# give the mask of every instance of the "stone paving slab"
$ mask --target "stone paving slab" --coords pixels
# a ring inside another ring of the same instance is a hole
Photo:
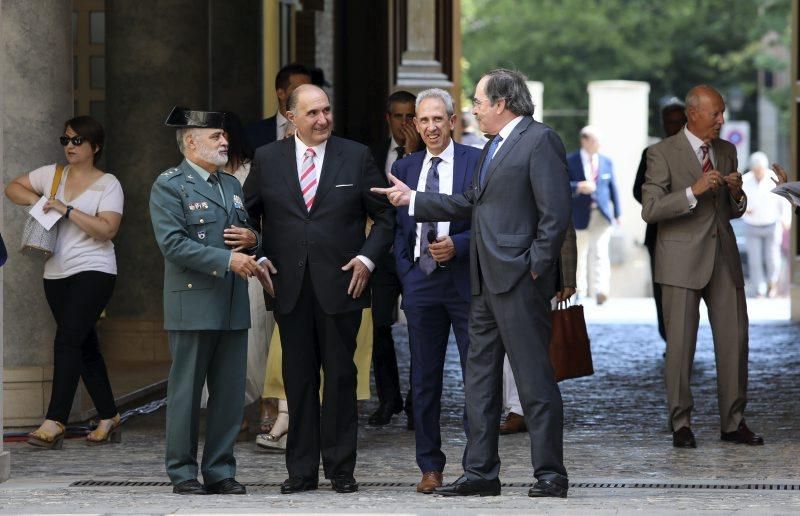
[[[663,344],[650,324],[589,324],[596,375],[560,384],[565,404],[565,459],[571,482],[752,483],[786,483],[800,486],[800,326],[785,323],[751,324],[748,424],[767,439],[764,447],[737,446],[719,441],[714,362],[709,327],[701,327],[693,379],[695,402],[694,426],[699,446],[696,450],[673,449],[667,428],[663,384]],[[12,460],[12,480],[0,485],[0,513],[128,513],[371,512],[456,514],[471,513],[520,513],[587,514],[702,512],[714,514],[747,513],[800,514],[800,491],[598,488],[572,488],[569,500],[531,500],[525,487],[506,487],[501,497],[453,499],[419,495],[410,487],[365,487],[356,495],[338,495],[324,488],[316,492],[289,496],[279,495],[277,487],[254,487],[243,497],[177,497],[166,487],[69,487],[72,482],[87,480],[167,481],[163,468],[164,436],[164,411],[136,418],[124,426],[123,444],[90,448],[78,440],[68,440],[61,451],[38,450],[22,443],[7,444]],[[414,434],[405,429],[405,415],[397,416],[386,428],[367,427],[366,420],[377,404],[373,401],[360,404],[359,453],[356,478],[362,482],[401,482],[409,486],[420,479],[414,459]],[[447,358],[442,421],[443,448],[449,459],[444,480],[453,481],[460,473],[459,463],[465,440],[459,423],[463,396],[454,345]],[[281,482],[286,476],[283,454],[265,453],[249,442],[237,445],[238,478],[245,483]],[[528,435],[519,434],[501,437],[501,481],[520,485],[532,482]],[[395,331],[403,384],[408,377],[405,328],[397,326]]]

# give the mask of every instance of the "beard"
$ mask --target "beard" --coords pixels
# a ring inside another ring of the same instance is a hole
[[[218,149],[214,149],[201,142],[196,143],[198,147],[197,151],[199,156],[205,161],[218,167],[222,167],[226,165],[228,161],[227,147],[221,147]]]

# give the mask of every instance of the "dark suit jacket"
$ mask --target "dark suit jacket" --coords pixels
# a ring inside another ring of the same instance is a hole
[[[647,153],[649,147],[644,149],[636,175],[633,187],[633,197],[642,205],[642,187],[645,181],[645,175],[647,168]],[[646,229],[644,244],[652,253],[655,247],[657,236],[657,224],[647,224]]]
[[[371,193],[369,188],[383,185],[382,175],[376,166],[367,147],[352,141],[332,136],[327,143],[314,204],[308,212],[302,199],[296,163],[295,138],[284,139],[258,149],[250,172],[244,186],[245,203],[254,220],[262,213],[262,247],[258,255],[268,257],[279,271],[273,278],[276,294],[275,311],[284,315],[295,307],[307,267],[318,302],[326,313],[333,314],[362,309],[370,305],[369,289],[355,301],[346,293],[353,271],[342,271],[341,267],[358,255],[363,255],[375,262],[392,245],[395,222],[395,210],[384,197]],[[367,216],[375,221],[368,238],[364,236]]]
[[[393,250],[390,249],[387,253],[381,256],[376,262],[376,268],[371,279],[373,286],[377,284],[393,285],[397,285],[397,278],[395,260]],[[390,140],[386,140],[379,146],[371,149],[377,167],[380,171],[386,186],[390,186],[389,182],[384,173]]]
[[[572,193],[572,203],[573,219],[576,230],[587,229],[591,213],[591,206],[594,201],[599,210],[610,223],[620,216],[620,208],[612,163],[609,158],[602,155],[598,156],[598,169],[597,190],[592,194],[577,194],[577,183],[586,180],[580,151],[575,151],[567,156],[567,163]]]
[[[452,274],[457,290],[466,301],[470,300],[469,255],[470,221],[453,221],[450,226],[449,234],[453,241],[456,249],[456,256],[446,265]],[[398,275],[402,281],[413,266],[413,253],[416,241],[416,219],[408,215],[408,207],[402,207],[397,210],[397,225],[394,248]],[[470,189],[473,172],[482,152],[475,148],[454,143],[453,193],[463,193]],[[420,177],[426,152],[418,151],[393,164],[393,174],[412,188],[416,188]]]
[[[276,120],[276,115],[268,118],[255,122],[246,126],[245,131],[246,138],[250,146],[254,151],[262,146],[275,141],[277,133]]]
[[[558,260],[571,215],[571,196],[563,143],[555,131],[529,117],[524,117],[512,131],[490,163],[483,188],[479,187],[480,162],[474,170],[471,189],[461,194],[448,195],[420,192],[416,193],[414,216],[419,221],[472,219],[472,237],[470,241],[470,266],[472,295],[480,295],[481,277],[491,293],[498,294],[508,292],[526,276],[533,272],[540,276],[556,274]],[[481,163],[490,145],[488,142],[481,158]],[[555,280],[551,284],[555,290]]]

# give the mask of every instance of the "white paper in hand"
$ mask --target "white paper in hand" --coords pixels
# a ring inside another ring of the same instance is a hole
[[[46,230],[50,230],[55,223],[63,216],[55,210],[49,210],[46,214],[43,210],[43,206],[48,199],[43,195],[38,202],[29,209],[29,214],[37,220]]]

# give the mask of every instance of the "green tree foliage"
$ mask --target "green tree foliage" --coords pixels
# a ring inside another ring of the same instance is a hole
[[[462,0],[462,34],[465,98],[471,98],[473,87],[483,72],[498,67],[517,68],[530,78],[545,83],[545,113],[552,110],[588,110],[587,84],[591,81],[616,79],[644,81],[651,85],[651,134],[659,134],[658,103],[665,96],[683,97],[691,86],[702,83],[712,84],[726,96],[737,89],[746,99],[741,110],[732,116],[750,121],[754,128],[758,68],[779,69],[786,64],[772,58],[761,42],[764,35],[771,30],[779,34],[777,45],[788,45],[791,0],[673,0],[666,2],[647,0]],[[558,130],[569,147],[577,146],[577,131],[587,121],[585,116],[562,117],[548,116],[546,121]]]

